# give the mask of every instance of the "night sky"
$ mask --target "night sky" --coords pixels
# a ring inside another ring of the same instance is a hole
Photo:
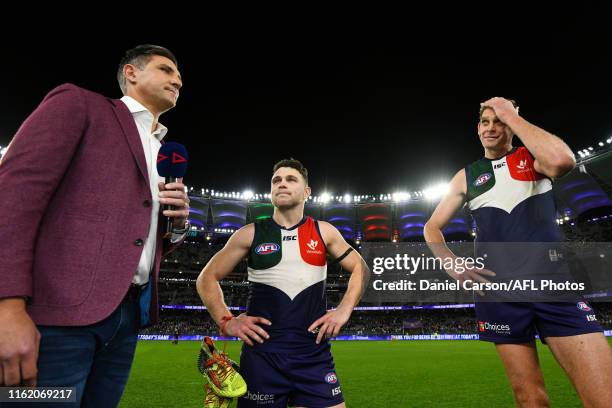
[[[521,114],[528,120],[562,137],[575,150],[594,145],[612,135],[612,34],[606,12],[592,6],[580,6],[554,16],[540,10],[531,15],[484,13],[471,19],[410,16],[400,23],[382,21],[345,25],[335,21],[264,23],[211,23],[169,30],[133,30],[135,34],[99,36],[84,31],[54,30],[26,37],[4,33],[4,64],[0,64],[2,108],[0,112],[0,145],[6,146],[21,123],[50,89],[67,81],[118,99],[121,95],[115,79],[116,66],[125,50],[143,42],[169,47],[177,57],[184,84],[177,107],[160,118],[169,129],[167,140],[186,144],[191,158],[186,184],[226,191],[268,191],[272,165],[281,158],[296,157],[309,168],[314,194],[327,190],[337,195],[412,191],[449,178],[460,168],[483,155],[476,132],[479,103],[493,96],[504,96],[518,100]]]

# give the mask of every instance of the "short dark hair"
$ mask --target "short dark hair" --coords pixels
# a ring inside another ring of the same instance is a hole
[[[483,105],[480,107],[479,116],[479,120],[482,119],[482,115],[485,109],[493,109],[489,106]],[[516,101],[512,99],[508,99],[516,109],[518,109],[518,105]]]
[[[308,185],[308,170],[300,161],[293,158],[288,159],[284,159],[276,163],[273,167],[273,175],[280,167],[287,167],[292,168],[298,171],[303,177],[305,181],[306,185]]]
[[[131,64],[136,66],[141,69],[143,69],[153,56],[156,55],[165,57],[169,59],[178,67],[178,63],[176,58],[172,52],[166,48],[160,46],[148,44],[143,44],[126,51],[126,53],[120,61],[117,73],[117,79],[120,87],[124,95],[127,93],[127,88],[126,79],[123,73],[123,69],[126,64]]]

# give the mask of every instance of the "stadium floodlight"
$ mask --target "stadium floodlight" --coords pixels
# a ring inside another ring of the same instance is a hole
[[[393,194],[393,201],[398,202],[405,201],[409,200],[411,196],[410,193],[406,192],[397,192]]]
[[[347,194],[346,193],[343,197],[343,202],[348,203],[350,203],[352,199],[351,195]]]
[[[445,194],[448,190],[448,186],[449,187],[447,183],[441,183],[427,188],[423,190],[423,194],[426,199],[430,200],[434,200],[439,198]]]
[[[580,158],[584,158],[586,155],[581,151],[579,151],[578,154],[580,157]]]
[[[611,144],[612,142],[612,136],[610,139],[609,137],[606,141],[607,144]]]
[[[330,193],[326,192],[323,192],[320,197],[320,201],[323,203],[326,203],[330,201],[331,197],[332,197]]]
[[[4,147],[0,146],[0,158],[2,158],[6,153],[8,149],[8,147]]]
[[[594,150],[593,147],[588,147],[589,152],[590,151],[593,151]]]
[[[245,200],[251,200],[254,196],[254,194],[252,190],[245,190],[242,195]]]
[[[565,216],[564,219],[565,221],[569,221],[569,217],[567,216]]]
[[[603,142],[599,142],[598,144],[601,148],[602,146],[603,148],[604,144]]]

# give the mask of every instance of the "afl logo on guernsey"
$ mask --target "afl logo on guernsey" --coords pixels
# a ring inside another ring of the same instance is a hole
[[[588,312],[592,310],[588,305],[587,303],[581,301],[577,303],[577,308],[582,311]]]
[[[338,382],[337,377],[335,373],[333,372],[329,372],[325,377],[325,381],[329,384],[334,384]]]
[[[474,187],[478,187],[488,182],[492,177],[491,173],[485,173],[481,175],[473,182]]]
[[[280,247],[278,244],[274,243],[262,243],[255,248],[255,252],[260,255],[266,255],[274,253],[278,251],[279,251]]]

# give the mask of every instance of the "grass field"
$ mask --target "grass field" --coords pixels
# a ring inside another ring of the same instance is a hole
[[[435,407],[514,407],[512,395],[502,366],[492,345],[484,342],[474,341],[338,341],[332,345],[338,375],[348,407],[356,408]],[[203,407],[202,379],[196,368],[196,359],[199,342],[181,342],[177,346],[165,341],[140,341],[129,381],[120,408],[148,407]],[[573,388],[546,346],[539,345],[539,354],[552,407],[581,407],[580,402]],[[241,342],[228,342],[228,350],[231,357],[238,361]]]

